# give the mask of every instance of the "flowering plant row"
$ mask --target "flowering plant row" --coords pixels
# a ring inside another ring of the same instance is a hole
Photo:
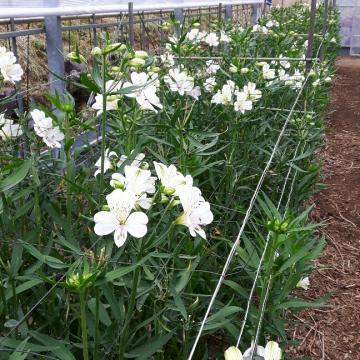
[[[265,179],[253,211],[193,358],[260,359],[280,359],[289,340],[285,330],[285,311],[317,305],[301,300],[301,291],[308,289],[312,261],[321,251],[323,240],[312,234],[316,225],[306,223],[311,208],[304,208],[303,203],[317,188],[319,165],[313,156],[322,139],[323,121],[337,48],[337,12],[333,9],[329,15],[328,33],[322,38],[323,5],[317,8],[313,58],[322,44],[324,60],[313,60],[307,70],[305,58],[307,47],[306,34],[309,23],[309,7],[299,5],[285,9],[274,9],[255,24],[241,27],[236,24],[213,23],[206,32],[196,19],[179,24],[170,19],[163,27],[169,35],[158,57],[111,40],[105,35],[100,46],[91,50],[91,59],[75,51],[68,54],[70,61],[82,63],[86,69],[77,85],[89,94],[88,108],[79,111],[71,94],[45,96],[52,107],[34,103],[28,113],[15,118],[2,114],[0,120],[2,146],[0,184],[0,234],[5,241],[1,244],[0,316],[4,324],[0,346],[33,352],[62,359],[94,358],[183,359],[187,358],[231,247],[238,233],[256,186],[294,103],[295,107]],[[4,80],[17,81],[23,73],[14,65],[13,56],[1,49],[0,66],[8,60]]]

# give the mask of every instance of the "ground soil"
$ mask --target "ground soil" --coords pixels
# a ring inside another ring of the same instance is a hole
[[[315,263],[315,269],[310,278],[311,286],[305,296],[309,299],[314,299],[332,292],[332,296],[324,308],[307,310],[296,316],[289,335],[299,341],[300,346],[289,351],[288,359],[300,359],[304,357],[312,359],[360,360],[360,58],[338,57],[336,64],[336,76],[332,88],[325,147],[320,155],[323,166],[323,181],[329,187],[316,195],[313,200],[316,205],[312,216],[315,221],[328,220],[328,224],[321,230],[326,237],[326,246],[323,253]]]

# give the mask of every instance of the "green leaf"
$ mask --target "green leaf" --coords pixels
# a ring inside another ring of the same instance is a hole
[[[111,324],[112,323],[110,318],[103,303],[99,302],[99,319],[105,326],[109,327]],[[88,306],[93,315],[95,316],[96,310],[96,300],[95,298],[91,298],[88,302]]]
[[[8,190],[12,188],[18,184],[27,176],[29,171],[31,167],[31,160],[24,160],[18,167],[17,169],[13,171],[11,175],[0,181],[0,192],[3,192]]]
[[[162,336],[158,336],[146,341],[146,343],[133,350],[129,353],[125,355],[126,357],[131,358],[135,358],[138,360],[147,360],[155,353],[159,350],[171,339],[174,334],[173,333],[169,333],[167,334]]]
[[[15,288],[15,294],[18,295],[21,293],[26,291],[44,282],[40,279],[33,279],[28,281],[27,281]],[[12,298],[13,297],[13,293],[12,288],[7,288],[5,294],[5,299],[8,300]]]
[[[13,353],[12,353],[8,359],[9,360],[25,360],[28,355],[26,350],[24,350],[27,343],[29,339],[29,337],[25,339],[17,346],[17,347]]]

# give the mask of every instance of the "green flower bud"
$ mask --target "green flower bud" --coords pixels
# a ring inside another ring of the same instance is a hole
[[[129,61],[129,65],[133,67],[143,67],[145,64],[145,60],[140,58],[134,58],[130,60]]]
[[[135,58],[145,59],[149,57],[148,53],[146,51],[138,50],[139,51],[135,51]]]

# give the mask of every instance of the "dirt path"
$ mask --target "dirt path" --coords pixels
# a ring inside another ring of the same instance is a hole
[[[332,89],[328,128],[326,134],[326,145],[320,156],[323,164],[323,176],[328,188],[315,196],[314,200],[316,205],[313,216],[316,221],[329,219],[329,224],[321,230],[326,237],[327,242],[324,252],[316,262],[316,268],[310,277],[311,287],[305,296],[310,299],[320,297],[332,291],[333,295],[324,308],[308,310],[302,313],[297,319],[294,336],[301,344],[294,354],[288,357],[294,359],[299,359],[305,356],[314,360],[326,359],[337,360],[349,359],[354,360],[360,359],[360,58],[341,57],[336,61],[337,73]]]

